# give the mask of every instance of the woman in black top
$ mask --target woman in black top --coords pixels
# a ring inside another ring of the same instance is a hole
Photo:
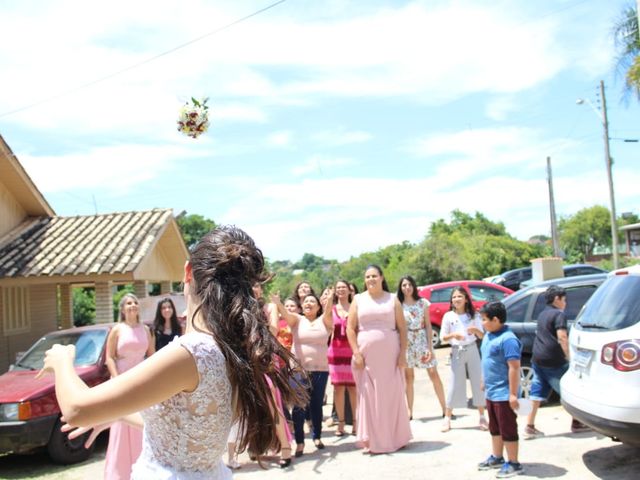
[[[182,329],[178,321],[175,306],[173,302],[170,298],[166,298],[158,302],[154,321],[153,330],[155,341],[157,351],[172,341],[176,336],[180,336],[182,333]]]

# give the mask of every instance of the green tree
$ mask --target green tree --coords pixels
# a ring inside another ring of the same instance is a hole
[[[624,76],[625,82],[625,94],[633,93],[640,101],[640,34],[638,26],[638,13],[635,6],[629,5],[623,11],[616,21],[613,28],[613,32],[617,54],[617,70]]]
[[[73,321],[75,326],[81,326],[93,324],[95,323],[95,290],[92,288],[72,288],[73,308]]]
[[[195,245],[204,235],[216,227],[216,222],[201,215],[193,214],[187,215],[186,213],[177,216],[176,219],[186,245],[189,249]]]
[[[493,222],[477,211],[474,216],[455,210],[451,213],[451,222],[441,219],[433,223],[427,236],[408,256],[406,263],[412,266],[417,283],[426,284],[463,279],[477,279],[498,274],[502,271],[527,265],[530,260],[543,255],[546,247],[517,240],[509,235],[501,222]]]
[[[596,246],[611,246],[611,227],[610,212],[606,207],[597,205],[592,207],[586,208],[579,211],[573,215],[561,219],[559,223],[560,240],[561,248],[565,251],[568,261],[575,262],[583,262],[592,255]]]
[[[500,236],[507,235],[506,228],[502,222],[493,222],[479,212],[475,212],[473,216],[456,209],[451,212],[451,219],[448,224],[444,219],[439,219],[431,225],[430,232],[432,234],[444,233],[449,234],[456,232],[468,234],[481,234],[496,235]]]

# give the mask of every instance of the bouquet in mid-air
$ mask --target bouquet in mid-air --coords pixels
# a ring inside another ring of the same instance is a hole
[[[207,98],[200,101],[192,97],[190,102],[188,102],[181,108],[178,122],[178,130],[189,137],[196,138],[208,130],[209,124],[208,113]]]

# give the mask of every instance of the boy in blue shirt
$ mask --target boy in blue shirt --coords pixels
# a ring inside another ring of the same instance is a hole
[[[523,467],[518,461],[518,430],[515,410],[519,408],[518,399],[520,373],[521,343],[505,323],[507,318],[506,307],[500,302],[491,302],[484,305],[480,310],[483,326],[486,332],[481,345],[483,379],[486,398],[486,406],[489,416],[489,430],[492,440],[492,454],[483,462],[478,465],[479,470],[499,469],[496,478],[507,478],[524,473]],[[503,455],[505,448],[508,460],[505,462]]]

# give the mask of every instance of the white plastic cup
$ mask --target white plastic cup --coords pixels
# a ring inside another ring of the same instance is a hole
[[[518,402],[519,406],[515,411],[516,414],[520,416],[526,416],[530,414],[532,410],[532,401],[528,398],[518,398]]]

